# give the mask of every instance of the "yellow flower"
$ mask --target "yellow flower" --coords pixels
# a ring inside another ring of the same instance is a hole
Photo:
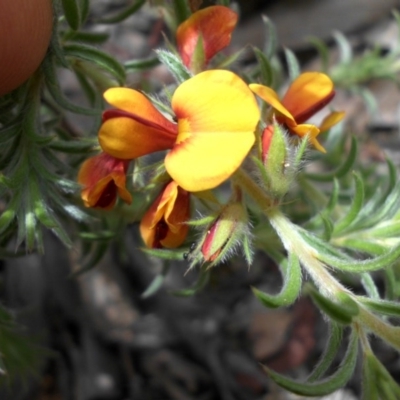
[[[173,95],[171,104],[177,123],[172,122],[161,114],[144,95],[137,91],[126,88],[113,88],[105,91],[104,98],[117,109],[105,111],[102,125],[99,132],[99,142],[105,152],[119,159],[132,159],[157,151],[171,149],[165,157],[165,168],[174,181],[185,190],[192,192],[201,191],[214,188],[231,176],[242,163],[255,141],[254,131],[261,115],[254,96],[244,81],[232,72],[223,70],[209,70],[196,75],[179,86]]]
[[[151,248],[175,248],[180,246],[184,241],[187,235],[189,227],[186,223],[189,219],[190,215],[190,193],[179,187],[176,182],[171,181],[162,191],[153,203],[142,219],[140,226],[141,235],[146,245]]]
[[[200,60],[202,65],[196,65],[196,69],[202,69],[214,55],[230,44],[232,32],[236,25],[239,15],[227,7],[217,5],[204,8],[196,12],[179,26],[176,33],[178,49],[183,62],[188,68],[192,68],[197,48],[200,40],[201,50],[204,60]]]
[[[282,100],[280,100],[278,94],[272,89],[263,85],[255,84],[250,85],[251,90],[272,107],[276,115],[277,122],[284,124],[290,133],[297,135],[301,137],[309,135],[310,140],[316,149],[325,152],[325,150],[318,141],[316,137],[321,133],[329,129],[343,118],[344,112],[332,112],[325,118],[320,127],[310,124],[304,124],[304,122],[330,102],[335,95],[333,83],[327,75],[317,72],[305,72],[293,81]]]
[[[102,208],[107,210],[112,208],[115,205],[118,194],[126,203],[130,204],[132,200],[130,193],[126,190],[126,174],[129,164],[129,160],[121,160],[104,153],[102,153],[86,160],[82,165],[78,174],[78,181],[83,187],[81,193],[82,199],[86,207]]]

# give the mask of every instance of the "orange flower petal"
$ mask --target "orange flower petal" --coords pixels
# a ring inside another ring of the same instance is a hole
[[[334,95],[334,86],[332,80],[325,74],[317,72],[307,72],[301,74],[298,78],[293,81],[282,100],[283,106],[290,112],[297,123],[301,123],[305,121],[328,103]]]
[[[106,209],[110,209],[114,206],[118,194],[126,203],[130,204],[132,200],[130,193],[126,188],[126,173],[128,166],[127,161],[117,159],[105,153],[102,153],[98,155],[90,158],[83,163],[78,174],[78,182],[83,185],[81,196],[86,207],[93,207]]]
[[[163,247],[172,248],[179,247],[184,241],[187,235],[189,227],[186,223],[190,216],[190,194],[178,186],[173,180],[166,186],[153,203],[142,219],[140,226],[141,235],[147,247],[158,248]]]
[[[186,81],[177,88],[172,99],[172,107],[178,119],[178,135],[176,144],[166,157],[165,162],[166,169],[173,179],[184,189],[192,192],[210,189],[215,187],[231,176],[240,165],[248,153],[255,141],[254,131],[260,118],[260,113],[254,96],[246,84],[236,75],[229,71],[217,70],[209,70],[201,73]]]
[[[249,86],[251,90],[255,93],[281,115],[285,118],[285,120],[281,122],[287,123],[287,120],[294,122],[294,118],[291,114],[285,107],[280,100],[278,95],[273,89],[263,85],[257,84],[250,84]]]
[[[324,132],[328,130],[333,126],[335,125],[343,119],[345,114],[344,112],[331,112],[329,115],[324,118],[319,128],[321,132]]]
[[[140,123],[129,117],[114,117],[106,120],[102,125],[98,134],[99,143],[103,150],[113,156],[122,159],[134,159],[144,155],[163,150],[170,149],[176,141],[176,134],[172,136],[164,131],[147,126]]]
[[[203,43],[206,64],[213,56],[224,48],[229,45],[231,38],[231,34],[236,25],[239,16],[233,11],[227,7],[221,6],[211,6],[196,12],[179,26],[177,30],[177,43],[179,52],[185,65],[190,68],[193,55],[200,36],[201,35]]]
[[[301,137],[308,135],[309,141],[317,150],[326,153],[326,151],[322,145],[320,144],[316,138],[320,133],[320,132],[319,128],[314,125],[310,124],[300,124],[293,128],[291,128],[291,132]]]
[[[168,132],[173,136],[176,134],[176,124],[164,117],[160,112],[150,101],[145,95],[138,91],[128,88],[111,88],[104,93],[104,97],[107,102],[119,110],[125,111],[130,114],[131,114],[132,118],[145,125],[148,125],[154,128]]]

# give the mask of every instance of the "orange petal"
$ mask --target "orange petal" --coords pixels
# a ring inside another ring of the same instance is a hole
[[[163,190],[153,203],[142,219],[140,226],[141,235],[145,243],[148,247],[157,248],[163,247],[172,248],[179,247],[183,242],[187,235],[189,227],[186,223],[190,216],[190,194],[181,188],[175,182],[171,181]]]
[[[127,203],[131,204],[132,198],[129,192],[126,188],[126,173],[129,163],[125,160],[120,160],[102,152],[101,154],[90,158],[83,163],[78,174],[78,181],[83,187],[81,194],[82,199],[86,207],[94,207],[98,208],[109,209],[113,207],[117,198],[117,193]]]
[[[179,26],[177,30],[177,43],[179,52],[181,55],[183,63],[190,68],[193,54],[200,36],[201,35],[203,43],[206,63],[218,52],[230,44],[231,34],[236,25],[239,15],[227,7],[221,6],[211,6],[196,12]]]
[[[286,123],[288,122],[285,120],[294,121],[294,119],[290,112],[287,110],[280,100],[278,95],[273,89],[263,85],[257,84],[250,84],[249,86],[251,90],[255,93],[281,115],[284,117],[284,121],[281,122]]]
[[[283,106],[292,114],[297,123],[301,123],[305,121],[330,102],[334,95],[334,86],[332,80],[325,74],[317,72],[307,72],[302,74],[292,82],[282,101]]]
[[[173,179],[184,189],[192,192],[210,189],[215,187],[231,176],[243,161],[254,143],[255,139],[254,131],[260,118],[260,113],[254,96],[246,84],[236,75],[230,71],[216,70],[209,70],[201,73],[186,81],[177,88],[172,99],[172,107],[178,119],[178,135],[176,144],[166,157],[165,162],[166,169]]]
[[[328,130],[333,126],[335,125],[343,119],[345,114],[344,112],[332,112],[324,118],[319,128],[321,132],[324,132]]]
[[[103,94],[106,101],[117,109],[130,113],[132,118],[145,125],[148,125],[154,128],[168,132],[172,135],[176,135],[176,124],[164,117],[160,112],[150,101],[147,97],[140,92],[129,88],[110,88]]]
[[[176,132],[173,136],[163,130],[158,129],[144,125],[129,117],[114,117],[106,120],[102,125],[98,134],[99,143],[103,150],[113,156],[122,159],[134,159],[144,155],[163,150],[171,149],[176,139]]]

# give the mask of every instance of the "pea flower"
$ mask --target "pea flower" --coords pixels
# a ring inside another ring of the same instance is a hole
[[[302,74],[292,82],[282,100],[280,100],[278,94],[272,89],[263,85],[255,84],[250,85],[251,90],[272,107],[276,115],[277,122],[282,124],[293,134],[302,137],[308,134],[311,142],[318,151],[325,152],[325,150],[317,140],[317,136],[321,133],[329,129],[343,118],[344,112],[332,112],[325,118],[320,127],[310,124],[303,123],[320,110],[332,100],[335,94],[333,82],[327,75],[317,72],[307,72]]]
[[[83,187],[81,193],[81,197],[86,207],[102,208],[108,210],[115,205],[118,194],[126,203],[130,204],[132,200],[131,194],[126,188],[126,174],[129,164],[129,160],[122,160],[111,156],[105,153],[100,154],[89,158],[82,164],[78,174],[78,181]]]
[[[177,46],[183,62],[189,69],[193,69],[200,70],[206,66],[211,58],[217,53],[229,45],[232,32],[236,25],[238,18],[237,13],[227,7],[217,5],[205,8],[198,11],[191,15],[187,20],[180,24],[177,30]]]
[[[140,233],[146,245],[151,248],[175,248],[180,246],[184,241],[187,235],[189,227],[186,223],[189,219],[190,215],[190,193],[179,187],[176,182],[172,181],[165,186],[165,187],[153,203],[142,219],[140,226]]]
[[[165,168],[173,180],[186,191],[194,192],[212,189],[230,177],[242,163],[255,141],[254,131],[261,116],[254,96],[247,84],[232,72],[223,70],[209,70],[198,74],[184,82],[176,89],[172,97],[171,105],[176,123],[168,119],[155,108],[148,98],[138,91],[127,88],[113,88],[106,91],[104,97],[115,109],[104,111],[103,122],[99,132],[99,143],[105,152],[119,159],[133,159],[153,152],[170,149],[165,158]]]

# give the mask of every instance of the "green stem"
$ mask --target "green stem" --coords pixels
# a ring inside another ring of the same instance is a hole
[[[282,214],[277,205],[274,206],[272,201],[268,196],[252,179],[245,171],[239,169],[234,177],[235,182],[240,185],[255,201],[266,216],[280,238],[284,247],[289,254],[293,253],[297,255],[302,265],[319,289],[321,293],[334,300],[338,299],[344,293],[350,296],[358,305],[359,309],[359,313],[354,319],[354,324],[357,324],[358,330],[362,327],[366,328],[384,340],[395,348],[400,350],[400,327],[394,327],[384,321],[365,308],[363,304],[357,301],[357,297],[347,289],[330,274],[325,265],[318,258],[318,251],[305,242],[299,233],[296,225],[294,224]]]

